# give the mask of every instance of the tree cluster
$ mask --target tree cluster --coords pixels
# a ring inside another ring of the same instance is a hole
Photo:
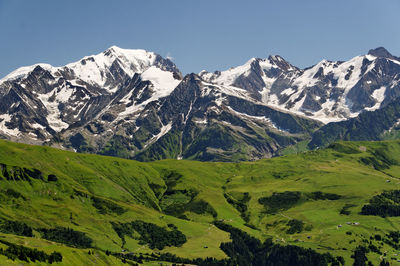
[[[367,215],[374,215],[384,217],[390,216],[395,217],[400,216],[400,190],[394,190],[392,191],[386,191],[380,194],[375,196],[371,199],[370,198],[369,204],[363,206],[360,214]]]
[[[201,258],[191,259],[179,257],[174,254],[168,253],[155,253],[144,256],[131,253],[127,254],[115,253],[113,255],[124,259],[138,262],[141,261],[164,261],[174,263],[171,265],[186,264],[204,266],[251,266],[255,265],[260,266],[264,265],[269,266],[303,265],[307,266],[316,265],[318,266],[333,265],[337,266],[344,265],[344,257],[333,257],[330,253],[321,254],[313,250],[291,245],[283,246],[273,243],[270,238],[263,242],[247,234],[247,233],[222,222],[213,222],[217,227],[222,230],[230,233],[231,242],[222,243],[220,247],[230,258],[220,260],[213,258]]]
[[[399,245],[400,239],[400,232],[396,231],[393,231],[386,234],[386,238],[384,238],[384,242],[389,245],[395,249],[400,249],[400,243]]]
[[[161,250],[166,246],[180,246],[187,241],[186,236],[180,231],[174,228],[171,231],[159,226],[152,223],[148,223],[138,220],[128,223],[112,223],[112,227],[118,235],[123,241],[125,243],[124,236],[132,236],[135,231],[141,235],[139,239],[141,244],[149,244],[149,247],[152,249],[156,248]]]
[[[267,207],[267,212],[270,213],[275,213],[279,210],[286,210],[290,208],[294,205],[300,200],[301,194],[300,192],[296,191],[286,191],[284,192],[274,192],[271,196],[267,197],[264,197],[259,199],[259,203]]]
[[[92,199],[93,203],[92,205],[98,210],[100,214],[107,214],[114,213],[118,215],[120,215],[126,212],[126,209],[123,208],[117,204],[114,203],[108,200],[103,199],[96,197],[93,196],[91,199]]]
[[[18,235],[22,236],[33,237],[32,228],[23,222],[7,220],[3,219],[5,220],[0,220],[0,232],[5,233]]]
[[[27,200],[26,199],[21,193],[10,188],[8,188],[8,189],[4,191],[4,194],[9,197],[11,197],[17,199],[22,198],[23,200]]]
[[[285,232],[288,234],[301,233],[303,231],[304,227],[304,222],[300,220],[295,219],[291,219],[287,224],[289,227],[289,229]]]
[[[236,199],[227,193],[224,193],[224,196],[229,204],[231,204],[233,207],[239,211],[241,216],[244,221],[248,223],[250,220],[249,213],[246,211],[248,211],[248,207],[247,205],[251,198],[248,192],[244,192],[246,193],[243,193],[243,198],[241,199]]]
[[[65,244],[71,246],[79,248],[87,248],[91,247],[93,240],[86,235],[86,234],[82,232],[76,231],[70,228],[58,227],[50,229],[43,228],[39,229],[36,229],[42,234],[42,238],[52,241]]]
[[[345,215],[350,215],[350,213],[349,208],[357,206],[353,204],[348,204],[348,203],[344,205],[340,211],[340,214]]]
[[[359,246],[354,250],[354,254],[351,256],[354,260],[353,266],[361,266],[368,265],[365,263],[369,260],[368,259],[366,256],[367,253],[369,253],[369,251],[366,247],[360,246]]]
[[[283,246],[273,243],[271,239],[268,239],[263,243],[259,240],[236,228],[221,222],[215,222],[215,225],[220,229],[229,232],[232,242],[222,243],[220,247],[230,258],[228,265],[243,265],[245,266],[256,265],[324,265],[333,264],[338,265],[343,263],[343,258],[339,257],[335,258],[329,254],[321,254],[313,250],[291,245]]]
[[[311,199],[316,200],[337,200],[341,198],[341,195],[336,194],[332,193],[325,193],[320,191],[317,191],[309,193],[308,197]]]

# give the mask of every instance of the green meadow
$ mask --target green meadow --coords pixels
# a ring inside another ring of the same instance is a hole
[[[144,163],[112,157],[75,153],[42,146],[36,146],[0,141],[0,240],[49,253],[56,251],[62,254],[62,262],[54,262],[60,265],[116,265],[124,263],[117,255],[129,253],[144,257],[142,263],[146,265],[158,265],[149,255],[153,253],[169,253],[189,259],[210,257],[223,259],[228,257],[220,248],[221,243],[232,241],[228,233],[216,227],[212,222],[221,221],[239,229],[262,241],[271,238],[273,242],[282,245],[295,245],[343,257],[347,265],[354,263],[351,257],[358,246],[375,246],[380,252],[367,252],[367,259],[377,266],[382,259],[395,263],[400,252],[395,246],[384,240],[390,232],[400,230],[400,217],[393,216],[361,215],[362,207],[370,202],[371,198],[385,191],[400,190],[400,140],[376,142],[338,142],[325,149],[303,152],[300,146],[298,153],[254,162],[226,163],[179,160],[166,160]],[[128,224],[138,220],[161,227],[170,232],[174,228],[186,236],[186,241],[181,245],[167,245],[161,249],[152,248],[134,229],[121,239],[112,224]],[[82,233],[92,240],[89,248],[53,239],[44,239],[43,229],[68,228]],[[18,221],[32,228],[32,236],[19,235],[1,227],[1,221]],[[0,265],[19,265],[24,262],[18,258],[12,259],[0,254]],[[42,266],[47,262],[28,261]],[[1,241],[0,248],[5,250],[8,246]]]

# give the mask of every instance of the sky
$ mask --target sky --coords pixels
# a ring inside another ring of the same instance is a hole
[[[59,66],[76,61],[85,56],[99,53],[114,45],[124,48],[153,51],[165,57],[171,57],[180,70],[185,74],[193,72],[222,70],[243,64],[253,57],[265,58],[271,55],[279,54],[291,63],[299,67],[307,67],[315,64],[323,59],[334,60],[347,60],[355,56],[367,53],[369,49],[383,46],[393,54],[400,57],[400,0],[277,0],[273,1],[243,0],[201,0],[144,0],[78,0],[0,0],[0,79],[19,67],[39,63],[48,63],[54,66]]]

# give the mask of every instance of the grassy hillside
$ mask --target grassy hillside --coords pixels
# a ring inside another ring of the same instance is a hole
[[[62,265],[114,265],[123,263],[120,254],[142,255],[142,259],[135,261],[150,264],[157,259],[148,255],[154,252],[169,253],[188,259],[212,257],[218,259],[229,258],[220,248],[221,243],[230,242],[230,234],[222,226],[216,226],[216,221],[237,228],[262,241],[269,239],[282,246],[293,245],[312,249],[322,254],[328,252],[333,256],[342,256],[348,265],[353,263],[353,255],[359,246],[367,247],[366,257],[376,265],[383,257],[390,261],[397,260],[398,246],[395,235],[389,233],[400,229],[400,217],[396,217],[398,202],[386,195],[372,198],[382,193],[399,189],[400,167],[400,141],[368,142],[342,142],[334,144],[325,149],[254,162],[232,163],[212,163],[171,160],[143,163],[111,157],[73,153],[47,147],[26,145],[0,141],[0,248],[7,249],[11,243],[38,250],[50,255],[54,251],[62,253]],[[391,212],[367,215],[361,214],[364,205],[373,205],[375,209],[389,208]],[[20,264],[21,260],[17,258],[13,261],[0,253],[0,264]],[[163,238],[152,238],[152,231],[160,232]],[[166,243],[162,247],[153,243]]]

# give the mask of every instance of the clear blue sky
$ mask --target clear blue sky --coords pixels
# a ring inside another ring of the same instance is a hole
[[[174,61],[184,74],[205,69],[209,71],[221,70],[242,64],[252,57],[264,58],[271,54],[279,54],[296,66],[303,67],[313,65],[322,59],[337,60],[345,60],[357,55],[366,53],[369,49],[384,46],[394,55],[400,55],[400,0],[282,0],[278,1],[226,0],[158,0],[113,0],[108,1],[94,0],[90,1],[60,0],[0,0],[0,78],[21,66],[42,62],[58,66],[75,61],[86,55],[96,54],[113,45],[125,48],[140,48],[156,52],[163,56],[172,56]]]

